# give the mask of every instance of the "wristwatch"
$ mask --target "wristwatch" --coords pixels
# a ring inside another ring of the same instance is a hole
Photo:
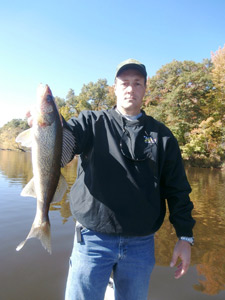
[[[194,237],[188,237],[182,236],[178,238],[180,239],[179,240],[187,241],[192,247],[194,244]]]

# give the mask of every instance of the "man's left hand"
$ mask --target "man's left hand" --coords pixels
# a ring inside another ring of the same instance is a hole
[[[184,275],[186,273],[187,273],[190,263],[191,257],[191,245],[186,241],[179,240],[176,244],[174,250],[172,258],[170,265],[170,267],[174,267],[176,264],[179,257],[181,259],[181,263],[177,266],[177,268],[175,272],[175,276],[173,276],[177,279]]]

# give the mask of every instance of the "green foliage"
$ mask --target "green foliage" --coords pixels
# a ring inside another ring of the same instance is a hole
[[[14,119],[12,120],[6,124],[1,128],[0,129],[1,132],[6,130],[18,128],[18,129],[25,130],[29,128],[29,127],[26,120],[18,119]]]
[[[212,78],[214,86],[214,91],[213,89],[212,97],[214,97],[215,101],[215,107],[216,115],[218,119],[225,119],[225,44],[223,48],[220,47],[216,53],[211,53],[211,58],[213,62],[212,74]]]
[[[0,130],[0,149],[9,149],[18,150],[20,146],[15,141],[17,135],[21,132],[29,128],[29,127],[26,120],[18,119],[13,119],[2,127]]]
[[[92,110],[97,110],[106,109],[109,107],[108,104],[108,93],[109,93],[107,81],[106,79],[100,79],[95,83],[91,82],[87,85],[83,85],[80,96],[83,102],[86,101],[88,107],[92,106],[91,107]]]
[[[62,98],[56,96],[54,99],[55,99],[56,104],[59,110],[62,106],[63,108],[66,104],[65,100]]]
[[[113,90],[113,88],[108,86],[106,79],[100,79],[95,83],[91,82],[87,84],[84,84],[79,95],[77,97],[72,89],[70,89],[66,97],[65,105],[60,111],[67,121],[71,116],[76,116],[83,110],[98,110],[111,108],[115,103],[115,96]]]
[[[180,62],[174,61],[162,67],[153,77],[148,79],[147,86],[147,91],[145,99],[145,111],[168,126],[176,136],[181,147],[183,159],[190,161],[192,165],[208,167],[220,167],[225,159],[225,109],[224,84],[221,84],[225,77],[225,47],[212,55],[212,61],[207,59],[200,63],[189,61]]]
[[[202,63],[197,63],[190,61],[179,62],[174,60],[174,61],[162,67],[153,77],[148,79],[147,84],[147,91],[145,99],[145,110],[153,116],[166,124],[173,132],[181,145],[185,144],[185,133],[190,131],[197,126],[200,122],[209,117],[210,112],[209,107],[212,100],[209,98],[210,92],[213,88],[210,71],[212,66],[210,61],[205,61]]]
[[[63,116],[66,121],[68,121],[73,115],[74,117],[74,115],[73,111],[72,113],[68,105],[66,105],[64,106],[59,109],[59,113]]]
[[[220,167],[225,159],[225,142],[223,138],[222,121],[215,121],[214,117],[210,117],[206,120],[201,122],[197,128],[193,129],[187,138],[187,143],[183,146],[181,146],[183,158],[192,162],[192,164],[195,164],[207,167],[211,166],[216,167]]]

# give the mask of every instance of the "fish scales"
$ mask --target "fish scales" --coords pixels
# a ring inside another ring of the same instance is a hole
[[[50,203],[60,201],[67,189],[67,184],[60,171],[62,151],[62,141],[63,131],[61,119],[56,105],[50,89],[47,85],[45,86],[40,85],[38,89],[38,101],[36,110],[33,115],[33,127],[22,133],[17,137],[16,141],[32,148],[32,157],[33,177],[29,183],[25,187],[21,193],[22,196],[31,196],[37,198],[37,203],[36,214],[30,232],[24,241],[18,245],[17,250],[18,251],[22,248],[28,239],[35,237],[39,239],[46,250],[51,254],[50,224],[48,215]]]

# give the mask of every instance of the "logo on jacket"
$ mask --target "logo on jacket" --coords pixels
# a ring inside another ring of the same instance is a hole
[[[150,136],[146,136],[148,135],[144,136],[144,142],[152,145],[155,144],[156,144],[157,141],[156,138],[154,138]]]

